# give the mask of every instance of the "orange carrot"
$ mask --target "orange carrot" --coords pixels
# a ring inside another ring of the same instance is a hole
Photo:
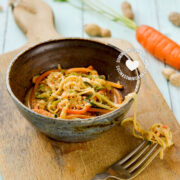
[[[78,67],[80,68],[72,68],[65,71],[66,74],[73,72],[80,72],[85,73],[92,72],[92,69],[90,65],[88,68]]]
[[[77,110],[67,109],[67,113],[70,114],[85,114],[91,106],[88,105],[86,106],[82,109],[81,110]]]
[[[162,126],[164,129],[168,129],[168,126],[164,125]]]
[[[109,81],[106,81],[108,85],[109,85],[115,88],[122,89],[123,87],[123,85]]]
[[[99,90],[98,93],[102,94],[103,95],[106,91],[105,87],[104,89]]]
[[[166,36],[151,27],[146,25],[141,25],[143,26],[139,26],[136,32],[136,37],[139,43],[149,52],[157,58],[167,64],[179,70],[180,70],[180,46],[176,43],[170,39]]]
[[[120,104],[121,104],[123,100],[122,96],[119,91],[115,88],[113,89],[114,93],[114,94],[116,98],[117,103]]]
[[[32,78],[32,82],[35,83],[39,76],[37,75]]]
[[[110,112],[110,110],[103,109],[99,108],[92,108],[88,109],[88,112],[97,112],[105,114],[106,113]]]
[[[94,69],[92,65],[91,65],[87,67],[89,68],[88,69],[94,70],[92,69]]]
[[[80,115],[82,114],[76,115],[71,114],[73,115],[68,115],[67,114],[66,119],[70,119],[81,118],[81,119],[92,118],[96,116],[84,115]]]
[[[34,112],[44,115],[49,117],[53,117],[53,115],[49,112],[45,110],[41,109],[33,109]]]
[[[33,102],[35,98],[35,93],[41,81],[45,78],[52,72],[55,72],[60,70],[58,69],[54,69],[47,71],[38,77],[35,82],[35,85],[31,93],[30,98],[30,105],[32,109],[34,105],[34,103]]]
[[[90,105],[86,105],[83,109],[79,110],[67,109],[66,113],[67,112],[69,114],[84,114],[88,111],[91,106]],[[63,108],[60,106],[57,107],[61,110]]]

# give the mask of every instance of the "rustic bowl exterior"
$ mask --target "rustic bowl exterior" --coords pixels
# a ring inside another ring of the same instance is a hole
[[[64,68],[78,67],[82,66],[86,67],[92,65],[99,73],[107,76],[108,80],[115,81],[120,80],[124,87],[121,93],[124,96],[132,92],[138,92],[140,85],[140,81],[130,81],[123,78],[119,75],[116,69],[116,60],[120,52],[122,51],[112,46],[90,40],[80,39],[62,39],[58,40],[53,40],[41,43],[33,47],[26,49],[15,57],[9,66],[7,73],[7,87],[11,96],[18,108],[25,118],[35,126],[39,130],[48,136],[57,140],[68,142],[81,142],[93,139],[103,132],[106,131],[121,121],[129,109],[134,99],[129,99],[123,106],[109,113],[89,119],[85,119],[71,120],[51,118],[36,113],[24,105],[24,101],[26,93],[32,86],[32,77],[47,70],[55,68],[59,63]],[[126,57],[123,57],[120,65],[124,72],[130,76],[136,76],[136,71],[130,72],[125,65]]]

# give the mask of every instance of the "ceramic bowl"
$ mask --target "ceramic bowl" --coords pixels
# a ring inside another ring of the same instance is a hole
[[[60,39],[56,40],[47,41],[26,49],[15,57],[10,64],[7,73],[7,88],[12,98],[20,111],[26,119],[30,122],[40,131],[48,136],[57,140],[68,142],[80,142],[92,139],[111,128],[116,124],[121,122],[122,119],[129,109],[133,101],[131,97],[123,106],[109,113],[89,119],[83,119],[73,120],[50,118],[34,112],[24,105],[26,92],[32,87],[32,77],[50,69],[56,68],[59,63],[63,68],[84,67],[91,65],[101,74],[105,75],[108,80],[116,82],[119,80],[124,87],[124,88],[121,92],[123,97],[132,92],[138,92],[140,85],[140,80],[130,81],[120,76],[116,68],[117,64],[116,60],[119,54],[123,51],[110,45],[91,40],[83,39]],[[131,77],[137,76],[137,71],[130,71],[125,64],[127,57],[123,56],[120,62],[120,68],[125,74]]]

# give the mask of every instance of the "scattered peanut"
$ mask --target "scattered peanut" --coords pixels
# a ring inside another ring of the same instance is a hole
[[[86,33],[90,36],[100,36],[101,34],[101,27],[97,26],[99,25],[93,24],[88,24],[86,25],[85,25],[84,29]]]
[[[180,26],[180,13],[176,12],[173,12],[169,14],[169,19],[174,25],[179,26]]]
[[[176,71],[170,68],[164,68],[162,72],[162,73],[167,80],[169,80],[172,85],[176,86],[180,86],[180,73],[176,73]]]
[[[101,36],[104,37],[111,37],[111,31],[108,29],[101,29]]]
[[[89,24],[85,25],[84,29],[86,33],[90,36],[94,36],[105,37],[110,37],[111,35],[111,33],[109,29],[104,29],[99,26],[96,24]]]
[[[172,74],[170,77],[170,79],[169,79],[171,84],[175,86],[180,86],[180,73],[174,73],[176,74]]]
[[[3,11],[3,8],[0,4],[0,11]]]
[[[174,70],[170,68],[164,68],[162,72],[162,73],[167,80],[169,80],[170,76],[175,73],[176,73],[175,70]]]
[[[131,4],[126,1],[125,1],[121,4],[121,8],[124,16],[128,18],[133,20],[134,19],[134,15],[132,9]]]

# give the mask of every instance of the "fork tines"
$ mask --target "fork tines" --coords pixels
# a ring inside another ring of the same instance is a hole
[[[147,165],[157,156],[160,151],[162,147],[161,147],[157,144],[153,144],[147,141],[143,141],[141,144],[130,153],[122,159],[114,164],[110,167],[108,168],[106,172],[102,173],[96,175],[92,180],[105,180],[110,177],[112,177],[115,179],[131,179],[138,175],[142,170],[144,170]]]
[[[117,170],[117,166],[119,166],[120,165],[123,169],[128,171],[130,174],[139,173],[154,159],[159,152],[160,152],[161,148],[158,144],[152,144],[152,143],[147,141],[143,141],[141,144],[130,153],[122,159],[116,163],[112,167],[112,168],[116,166],[116,172]],[[137,172],[135,171],[136,169],[137,171]]]

